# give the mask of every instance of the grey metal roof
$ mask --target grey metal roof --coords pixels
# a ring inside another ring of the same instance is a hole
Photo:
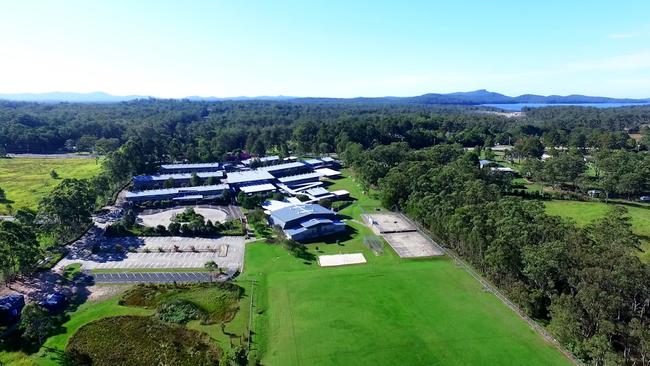
[[[175,180],[182,180],[191,179],[192,173],[177,173],[175,174],[170,174],[148,175],[134,176],[133,179],[134,182],[154,182],[165,181],[171,178]],[[203,179],[212,177],[219,178],[224,176],[224,171],[216,171],[214,172],[200,172],[196,173],[198,177]]]
[[[317,172],[311,172],[313,173],[308,173],[304,174],[289,176],[288,177],[278,178],[278,181],[285,183],[298,181],[306,179],[320,178],[323,175]]]
[[[166,195],[171,195],[178,194],[186,192],[198,193],[205,192],[210,192],[214,191],[225,190],[229,188],[228,184],[221,184],[217,185],[198,186],[192,187],[174,188],[162,189],[146,190],[138,191],[126,191],[126,198],[141,197],[159,196]]]
[[[275,219],[279,220],[286,223],[287,222],[317,214],[320,215],[332,215],[336,216],[335,212],[324,207],[316,204],[303,204],[299,205],[295,205],[279,209],[271,213],[271,216]]]
[[[184,164],[186,163],[176,164],[163,164],[159,167],[164,170],[185,169],[207,169],[211,168],[218,169],[223,166],[220,163],[217,162],[213,163],[192,163]]]
[[[302,161],[309,165],[316,165],[321,164],[324,162],[318,159],[306,159]]]
[[[324,188],[320,187],[314,187],[316,188],[312,188],[305,190],[305,193],[315,196],[325,195],[331,193]]]
[[[230,184],[236,184],[249,182],[253,182],[267,180],[271,180],[275,179],[271,174],[265,171],[257,170],[250,170],[252,171],[231,172],[227,173],[226,182]]]
[[[274,165],[263,167],[258,168],[258,170],[266,171],[268,172],[272,172],[287,169],[291,169],[305,167],[307,166],[304,163],[300,162],[288,162],[290,163],[286,163]]]
[[[239,189],[245,193],[254,193],[268,191],[273,191],[277,189],[278,188],[274,185],[269,183],[264,183],[266,184],[254,185],[239,187],[241,188]]]
[[[263,163],[280,160],[280,157],[276,155],[272,155],[274,156],[259,157],[255,158],[251,158],[243,160],[242,159],[242,163],[248,165],[252,163],[253,161],[258,160]]]

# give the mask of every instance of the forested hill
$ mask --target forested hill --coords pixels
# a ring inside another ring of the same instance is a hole
[[[513,97],[482,89],[477,91],[446,93],[429,93],[417,96],[407,97],[368,97],[346,98],[271,96],[247,97],[236,97],[226,98],[191,96],[183,98],[187,100],[208,102],[223,101],[288,101],[300,103],[353,104],[406,104],[429,105],[446,104],[469,105],[523,103],[564,104],[601,103],[650,103],[650,98],[637,99],[627,98],[615,98],[579,95],[569,95],[565,96],[555,95],[546,96],[533,94],[526,94]],[[74,93],[55,92],[45,93],[0,94],[0,100],[38,102],[110,103],[143,99],[151,99],[151,96],[116,96],[101,92],[87,93]]]
[[[492,104],[529,103],[543,103],[552,104],[569,103],[573,104],[592,103],[650,103],[650,98],[641,99],[600,97],[596,96],[574,95],[563,96],[555,95],[546,96],[531,94],[526,94],[514,97],[508,96],[498,93],[488,91],[483,89],[469,92],[460,92],[444,94],[431,93],[418,96],[406,97],[351,98],[347,99],[341,98],[299,98],[292,100],[297,102],[340,103],[344,102],[353,103],[372,103],[413,104],[422,104],[426,105],[437,104],[452,104],[469,105]]]
[[[621,148],[636,147],[626,132],[642,131],[642,127],[650,124],[650,106],[639,106],[603,109],[576,107],[541,108],[527,111],[524,118],[509,118],[495,114],[479,113],[481,106],[354,103],[304,103],[281,101],[224,101],[220,102],[144,99],[118,103],[68,103],[46,104],[19,102],[0,102],[0,150],[12,153],[42,153],[84,151],[107,153],[116,149],[130,138],[160,136],[163,145],[174,144],[175,158],[202,161],[218,160],[227,152],[242,148],[257,153],[292,150],[327,153],[335,151],[338,142],[346,136],[352,137],[367,147],[394,142],[407,142],[413,149],[443,143],[457,143],[465,147],[513,141],[526,134],[541,137],[555,146]]]

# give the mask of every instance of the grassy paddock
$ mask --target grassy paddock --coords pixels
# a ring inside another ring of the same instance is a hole
[[[100,163],[94,159],[86,158],[6,158],[0,160],[0,188],[4,189],[6,194],[6,201],[0,204],[0,214],[11,214],[7,204],[11,205],[14,209],[25,207],[35,209],[40,199],[46,195],[65,178],[89,178],[98,174],[101,168]],[[50,176],[52,169],[57,172],[59,178],[55,179]]]
[[[590,202],[559,200],[553,200],[551,201],[544,201],[547,213],[553,215],[569,218],[575,221],[577,225],[584,226],[603,217],[613,208],[615,204],[607,204],[603,202]],[[646,261],[650,261],[650,206],[634,206],[624,205],[628,211],[633,232],[638,235],[641,240],[643,252],[640,257]]]

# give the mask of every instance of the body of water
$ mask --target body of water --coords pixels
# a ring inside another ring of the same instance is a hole
[[[482,104],[482,106],[486,106],[490,107],[499,108],[508,111],[521,111],[525,107],[536,108],[554,106],[580,106],[585,107],[608,108],[612,108],[628,106],[643,105],[650,105],[650,103],[559,103],[555,104],[539,103],[514,103],[510,104]]]

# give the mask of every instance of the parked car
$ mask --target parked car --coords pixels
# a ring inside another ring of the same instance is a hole
[[[638,199],[642,202],[650,202],[650,196],[642,196]]]

